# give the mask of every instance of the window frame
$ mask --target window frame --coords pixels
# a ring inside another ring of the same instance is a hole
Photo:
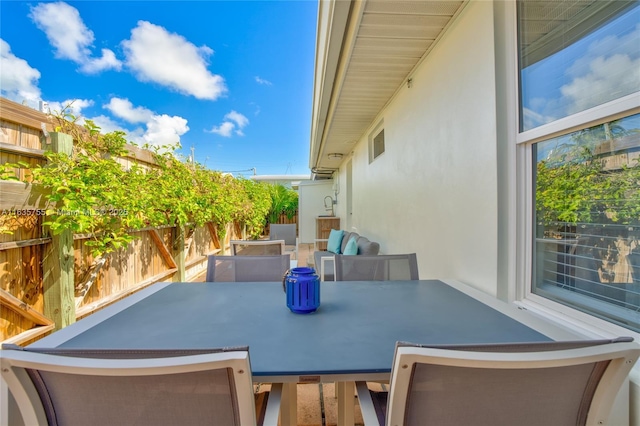
[[[377,124],[373,130],[369,135],[368,140],[368,147],[369,165],[373,162],[386,152],[386,148],[384,132],[385,131],[384,124],[383,120]],[[381,153],[375,154],[375,139],[382,133],[383,135],[383,145],[382,143],[383,149]]]
[[[517,253],[515,257],[515,278],[510,285],[509,293],[514,295],[513,302],[521,308],[529,310],[587,337],[595,338],[625,335],[640,339],[640,334],[631,330],[574,308],[533,293],[532,288],[532,273],[535,245],[534,238],[535,226],[534,222],[533,145],[539,142],[625,117],[640,113],[640,91],[630,94],[525,131],[520,130],[521,115],[520,100],[520,76],[518,42],[518,12],[515,0],[507,11],[508,19],[513,20],[505,29],[502,35],[511,51],[507,65],[510,72],[515,73],[515,82],[506,87],[508,104],[517,112],[507,120],[516,120],[509,127],[514,130],[509,136],[515,146],[515,154],[512,160],[516,166],[512,169],[512,178],[517,182],[510,195],[515,201],[516,230],[512,234]]]

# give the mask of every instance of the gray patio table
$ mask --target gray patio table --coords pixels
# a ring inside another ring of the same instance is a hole
[[[296,423],[296,383],[338,382],[338,424],[354,424],[354,380],[389,380],[396,340],[432,344],[454,344],[543,341],[563,337],[548,332],[536,320],[515,309],[509,313],[508,305],[461,285],[434,280],[388,282],[322,282],[321,287],[321,306],[315,313],[306,315],[294,314],[287,309],[281,283],[160,283],[153,285],[31,345],[35,347],[156,349],[169,348],[207,348],[248,345],[254,382],[284,383],[281,423],[288,426]]]

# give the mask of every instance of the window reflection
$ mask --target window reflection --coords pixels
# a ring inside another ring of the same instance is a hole
[[[520,59],[520,129],[525,131],[618,98],[640,91],[640,7],[637,1],[546,1],[520,0],[518,4]]]
[[[636,331],[640,331],[640,113],[623,119],[588,128],[534,145],[535,217],[536,231],[532,292],[608,320]]]

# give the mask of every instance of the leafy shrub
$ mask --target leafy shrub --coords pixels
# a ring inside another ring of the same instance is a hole
[[[126,153],[127,143],[124,132],[112,132],[102,136],[98,127],[88,119],[82,128],[74,124],[76,118],[64,113],[56,130],[65,130],[75,139],[72,156],[61,153],[47,153],[47,164],[33,168],[31,182],[49,190],[45,223],[54,235],[67,230],[91,235],[86,244],[92,247],[93,255],[98,256],[126,247],[133,239],[129,231],[147,227],[196,225],[201,226],[208,221],[217,225],[220,239],[225,239],[226,225],[235,221],[246,226],[252,236],[260,236],[273,200],[269,185],[241,179],[210,170],[199,164],[180,161],[172,152],[174,147],[163,147],[154,150],[155,166],[148,166],[135,162],[126,169],[116,159]],[[0,171],[0,178],[15,180],[14,167],[28,168],[27,164],[5,164]]]
[[[271,186],[270,191],[272,202],[271,208],[268,214],[269,223],[276,223],[281,214],[285,214],[290,220],[294,217],[298,209],[298,193],[279,184]]]

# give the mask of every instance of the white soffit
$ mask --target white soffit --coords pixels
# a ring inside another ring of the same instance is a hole
[[[329,159],[328,153],[342,153],[345,159],[357,141],[371,124],[377,115],[402,84],[406,83],[409,74],[431,49],[467,1],[414,1],[367,0],[359,13],[354,13],[357,8],[352,9],[347,31],[357,25],[355,36],[342,47],[341,60],[345,67],[344,75],[337,76],[331,98],[332,106],[321,138],[318,156],[313,162],[318,169],[337,169],[342,159]]]

